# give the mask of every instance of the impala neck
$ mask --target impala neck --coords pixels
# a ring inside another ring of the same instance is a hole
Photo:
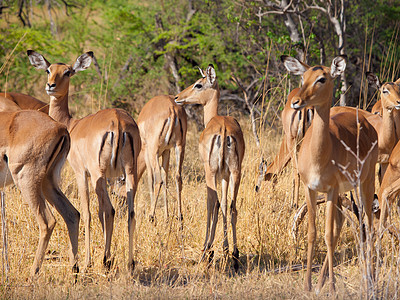
[[[70,114],[69,115],[68,98],[68,93],[67,91],[66,95],[59,97],[54,96],[50,96],[49,116],[53,118],[55,120],[67,126],[68,130],[69,130],[71,124],[72,118]]]
[[[332,150],[332,143],[331,138],[329,133],[330,113],[330,106],[328,102],[328,105],[321,106],[315,107],[315,113],[313,118],[311,130],[312,130],[312,137],[309,146],[309,150],[310,156],[312,160],[318,162],[318,165],[322,166],[330,162],[331,158],[330,158]],[[329,99],[331,99],[333,95],[329,95]]]
[[[390,111],[383,107],[382,114],[383,131],[380,136],[383,143],[391,148],[395,146],[396,141],[396,137],[395,128],[393,117],[393,110]]]
[[[204,106],[204,124],[206,128],[207,126],[207,125],[212,118],[218,115],[218,103],[220,96],[220,92],[218,86],[214,89],[212,95],[210,99]]]

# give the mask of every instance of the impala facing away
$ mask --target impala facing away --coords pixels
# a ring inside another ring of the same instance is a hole
[[[79,213],[61,191],[58,184],[60,173],[70,148],[70,138],[66,127],[42,113],[34,111],[18,111],[14,112],[0,112],[0,187],[4,187],[14,182],[21,192],[24,199],[35,216],[39,226],[39,241],[31,271],[32,277],[38,273],[42,264],[51,235],[56,223],[55,219],[45,199],[59,212],[67,225],[71,247],[70,256],[70,261],[73,266],[73,272],[79,272],[77,264],[78,235],[79,231]]]
[[[25,94],[13,92],[5,92],[0,94],[0,111],[5,111],[28,110],[35,110],[43,112],[48,115],[49,111],[49,105],[31,96]]]
[[[181,195],[182,185],[181,172],[186,142],[187,118],[185,110],[180,106],[175,103],[172,96],[163,95],[154,97],[145,104],[139,115],[137,123],[139,128],[142,144],[142,148],[138,158],[138,181],[147,167],[148,181],[151,198],[151,205],[150,220],[154,220],[157,201],[162,184],[164,189],[165,213],[167,220],[169,216],[167,197],[167,182],[171,147],[175,149],[176,167],[175,177],[177,194],[178,208],[178,219],[182,221]],[[162,158],[162,169],[160,168],[159,159],[160,155]]]
[[[199,152],[204,164],[206,176],[207,192],[207,224],[203,258],[212,246],[218,219],[218,212],[220,205],[217,194],[217,180],[221,180],[222,193],[221,196],[221,207],[223,218],[223,229],[224,235],[223,248],[225,253],[229,252],[229,247],[227,233],[227,195],[229,183],[231,186],[231,192],[232,196],[231,209],[231,218],[233,238],[233,249],[234,269],[238,272],[239,264],[239,252],[237,246],[236,228],[237,218],[236,200],[241,178],[241,166],[245,150],[245,146],[242,131],[238,122],[233,118],[229,116],[218,116],[218,104],[220,93],[216,78],[216,74],[213,66],[209,65],[205,73],[201,71],[203,77],[177,95],[174,101],[179,104],[200,104],[204,106],[204,119],[205,129],[200,136],[199,147]],[[213,258],[213,251],[210,251],[210,258]]]
[[[319,66],[310,67],[294,58],[282,55],[282,60],[288,70],[296,75],[302,75],[302,86],[297,95],[293,97],[291,102],[294,109],[313,106],[315,111],[312,124],[306,133],[298,155],[298,170],[305,187],[305,191],[308,210],[308,240],[307,271],[305,281],[305,287],[306,291],[311,291],[311,283],[312,261],[316,236],[316,224],[315,226],[317,192],[327,193],[325,239],[327,246],[327,257],[319,278],[318,291],[322,289],[328,270],[329,271],[330,291],[333,295],[335,289],[333,267],[333,255],[343,222],[343,218],[340,212],[341,204],[338,200],[338,194],[354,188],[337,166],[345,166],[348,173],[353,174],[359,167],[356,159],[350,152],[346,150],[342,142],[346,144],[353,152],[357,154],[357,146],[358,126],[357,117],[354,112],[345,112],[336,114],[330,117],[330,106],[333,94],[333,83],[335,78],[344,72],[346,66],[345,57],[339,56],[333,59],[331,67]],[[361,198],[363,202],[368,220],[369,229],[372,229],[372,207],[374,192],[374,170],[379,150],[375,146],[377,139],[377,133],[373,128],[360,113],[359,120],[361,129],[359,133],[359,158],[365,161],[362,166],[360,174],[361,192]]]
[[[313,116],[313,108],[304,108],[300,110],[296,110],[291,107],[291,99],[297,94],[300,89],[295,87],[288,95],[288,99],[282,112],[282,119],[284,134],[279,151],[275,157],[271,164],[269,164],[265,172],[259,176],[258,182],[256,186],[256,192],[258,190],[262,180],[270,181],[276,178],[283,170],[291,160],[296,173],[294,177],[294,192],[292,206],[298,207],[300,180],[297,170],[297,153],[305,133],[311,124]]]
[[[40,54],[28,49],[29,60],[35,68],[45,70],[49,76],[46,86],[46,91],[50,96],[50,104],[49,115],[55,120],[67,126],[71,139],[71,148],[68,159],[75,172],[79,193],[81,197],[82,211],[85,224],[85,244],[86,252],[85,267],[91,266],[90,237],[90,221],[88,181],[89,175],[98,198],[99,206],[99,218],[103,229],[105,246],[103,263],[107,269],[111,266],[110,253],[111,240],[113,229],[115,211],[111,203],[107,190],[106,178],[118,176],[124,174],[126,182],[128,213],[129,251],[128,262],[130,269],[134,270],[133,249],[133,235],[135,227],[134,200],[137,187],[137,157],[140,151],[141,145],[139,133],[136,123],[128,113],[120,109],[105,109],[81,119],[74,119],[70,116],[68,106],[68,93],[70,78],[78,72],[87,69],[91,64],[93,53],[89,52],[80,55],[73,66],[62,63],[51,64]]]

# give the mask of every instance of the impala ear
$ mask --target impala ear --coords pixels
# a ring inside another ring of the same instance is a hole
[[[332,79],[333,78],[335,78],[339,76],[343,73],[344,73],[346,66],[346,62],[347,56],[345,55],[342,55],[335,57],[332,62],[330,71]]]
[[[214,84],[216,80],[216,73],[213,65],[211,63],[207,68],[206,73],[207,80],[211,85],[215,85]]]
[[[381,86],[380,80],[379,79],[374,73],[370,72],[366,72],[366,77],[369,85],[374,88],[377,89],[379,89]]]
[[[202,77],[205,78],[206,76],[203,70],[198,66],[199,71]]]
[[[85,70],[89,67],[92,61],[92,59],[94,56],[93,52],[92,51],[88,51],[90,52],[87,52],[78,57],[73,67],[73,71],[74,71],[72,75],[76,73],[77,72]]]
[[[296,58],[284,55],[282,55],[281,58],[281,60],[288,71],[295,75],[301,75],[309,69],[311,67],[306,64],[296,59]]]
[[[32,50],[27,50],[27,54],[30,62],[36,69],[41,69],[46,70],[51,64],[40,54]]]

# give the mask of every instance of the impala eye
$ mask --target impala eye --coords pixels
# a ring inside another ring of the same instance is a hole
[[[319,79],[318,78],[317,83],[325,84],[324,83],[326,82],[326,78],[325,77],[323,77]]]
[[[46,73],[49,74],[50,74],[50,72],[47,68],[46,70]]]
[[[387,89],[383,89],[382,92],[384,94],[389,94],[389,91]]]
[[[199,89],[200,89],[204,86],[201,84],[196,84],[194,87],[194,88]]]

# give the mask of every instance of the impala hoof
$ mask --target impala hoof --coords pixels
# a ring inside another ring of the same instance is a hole
[[[109,272],[111,269],[111,267],[113,263],[113,259],[107,259],[105,256],[103,259],[103,264],[106,270],[106,272]]]
[[[239,250],[237,249],[235,249],[232,254],[233,260],[233,264],[235,272],[237,273],[239,269]]]
[[[128,268],[130,271],[132,277],[135,267],[135,262],[133,259],[128,265]]]

